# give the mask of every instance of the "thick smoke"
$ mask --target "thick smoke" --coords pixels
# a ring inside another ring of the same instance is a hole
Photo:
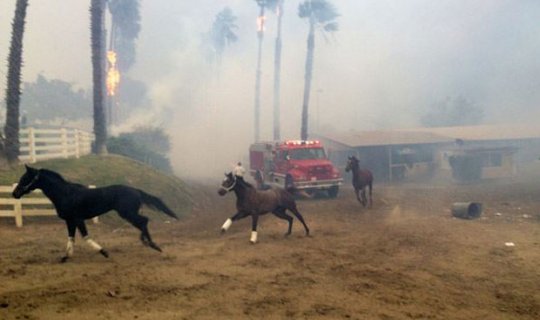
[[[335,130],[389,128],[418,126],[425,111],[446,98],[461,97],[483,108],[485,123],[516,122],[534,118],[540,97],[538,71],[540,67],[540,39],[534,32],[540,12],[538,1],[513,1],[495,0],[473,1],[459,0],[365,1],[333,0],[341,15],[339,19],[340,29],[333,37],[326,39],[317,33],[313,86],[310,109],[312,129]],[[150,89],[152,107],[131,122],[166,126],[173,143],[172,160],[178,174],[215,176],[228,169],[231,163],[244,159],[253,136],[253,109],[256,51],[256,23],[257,7],[255,1],[233,0],[187,2],[171,0],[141,1],[141,31],[137,44],[137,61],[129,73],[131,77],[145,82]],[[34,2],[29,8],[23,74],[25,81],[31,81],[40,72],[49,77],[70,81],[83,88],[89,88],[91,77],[89,51],[88,5],[85,1],[58,1]],[[297,15],[298,1],[286,1],[283,30],[282,87],[282,137],[299,138],[307,26]],[[224,51],[220,79],[215,77],[199,50],[201,35],[209,29],[216,13],[227,5],[238,18],[238,41]],[[261,135],[265,139],[271,139],[272,119],[273,48],[275,33],[275,16],[269,12],[265,37],[263,62]],[[14,1],[1,1],[0,6],[0,56],[7,57],[9,23],[13,15]],[[0,66],[0,85],[5,86],[5,64]]]

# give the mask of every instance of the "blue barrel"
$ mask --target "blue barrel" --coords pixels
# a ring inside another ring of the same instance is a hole
[[[459,202],[452,205],[452,215],[455,217],[465,219],[474,219],[479,217],[482,213],[482,204],[474,202]]]

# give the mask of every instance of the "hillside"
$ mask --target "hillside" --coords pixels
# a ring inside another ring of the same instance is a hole
[[[75,159],[58,159],[39,162],[30,166],[37,168],[46,168],[58,172],[68,181],[80,183],[84,185],[96,185],[97,187],[114,184],[123,184],[138,188],[159,197],[174,211],[180,216],[188,214],[192,208],[192,199],[187,187],[180,179],[163,173],[141,163],[124,157],[112,155],[98,157],[93,155]],[[0,171],[0,185],[9,185],[17,182],[25,170],[22,164],[14,170]],[[150,213],[150,209],[144,209],[153,219],[158,218],[166,219],[165,215]]]

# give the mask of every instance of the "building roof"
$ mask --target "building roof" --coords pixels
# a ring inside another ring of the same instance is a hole
[[[466,141],[506,140],[519,140],[540,138],[540,126],[520,125],[507,125],[483,125],[471,126],[449,127],[425,128],[419,128],[409,129],[410,131],[419,132],[429,132],[443,136],[449,137],[455,139],[460,139]]]
[[[506,125],[479,125],[477,126],[447,127],[429,128],[417,128],[393,130],[361,131],[352,131],[323,134],[317,136],[321,139],[327,139],[347,147],[363,147],[374,146],[397,145],[428,144],[455,142],[458,138],[464,141],[480,141],[540,139],[540,126]]]
[[[321,138],[331,140],[349,147],[365,147],[370,146],[393,145],[427,144],[453,142],[455,139],[428,132],[404,131],[395,131],[368,131],[354,132],[352,131],[340,133],[335,133],[320,135]]]

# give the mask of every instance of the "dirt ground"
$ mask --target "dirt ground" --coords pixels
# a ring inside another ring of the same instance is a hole
[[[295,221],[292,236],[285,239],[286,223],[272,216],[260,218],[259,244],[249,244],[250,220],[235,223],[226,235],[220,235],[219,230],[224,220],[234,212],[234,196],[218,197],[216,187],[198,186],[196,193],[197,206],[193,215],[178,222],[153,221],[149,227],[156,241],[165,250],[161,254],[142,246],[135,229],[129,226],[89,225],[91,236],[111,252],[109,260],[92,251],[78,237],[73,260],[64,264],[58,263],[66,242],[65,226],[55,218],[28,221],[22,229],[16,229],[11,219],[0,220],[0,319],[366,319],[540,319],[540,186],[510,181],[502,184],[488,183],[470,186],[375,185],[373,209],[363,209],[356,201],[350,188],[343,188],[337,199],[301,200],[299,207],[312,231],[312,237],[305,237],[300,223]],[[479,220],[454,219],[450,213],[451,202],[472,200],[482,202],[485,210]],[[516,246],[508,247],[505,242],[513,242]]]

